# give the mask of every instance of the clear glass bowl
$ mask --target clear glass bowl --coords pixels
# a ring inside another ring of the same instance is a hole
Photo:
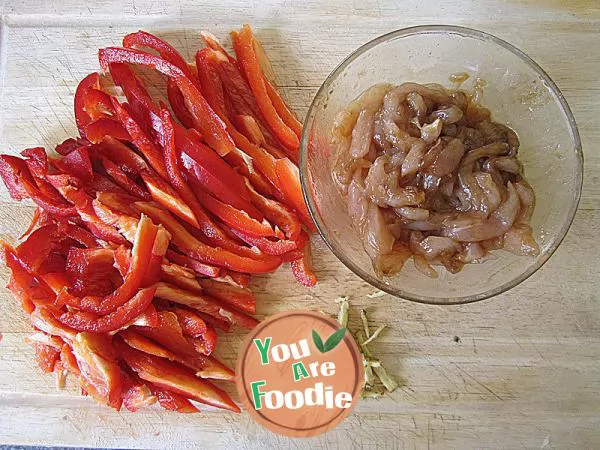
[[[436,304],[457,304],[478,301],[506,291],[529,277],[548,260],[565,236],[572,222],[579,201],[582,183],[583,159],[579,134],[571,111],[559,89],[545,72],[529,57],[508,43],[489,34],[467,28],[451,26],[420,26],[399,30],[382,36],[362,46],[341,63],[327,78],[314,98],[306,118],[301,143],[300,169],[303,191],[311,214],[323,239],[338,258],[356,274],[375,287],[396,296],[418,302]],[[526,177],[536,191],[537,203],[531,224],[541,251],[538,257],[516,256],[501,250],[493,251],[494,258],[480,264],[469,264],[457,275],[438,267],[439,279],[431,279],[419,273],[410,260],[400,273],[392,277],[377,277],[358,237],[351,225],[344,200],[338,193],[332,179],[333,146],[329,143],[333,120],[336,114],[370,86],[384,82],[399,84],[403,82],[438,83],[449,87],[449,75],[466,71],[471,77],[462,87],[468,90],[476,76],[486,81],[482,104],[490,109],[494,120],[509,126],[517,132],[521,142],[519,156],[524,165]]]

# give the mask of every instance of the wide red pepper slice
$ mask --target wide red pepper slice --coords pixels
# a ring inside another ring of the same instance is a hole
[[[84,182],[89,182],[93,180],[94,175],[88,147],[89,146],[85,145],[77,147],[61,158],[53,160],[53,164],[59,169],[64,172],[80,179]]]
[[[119,166],[119,168],[130,176],[134,177],[149,169],[148,165],[144,159],[125,144],[109,136],[104,139],[101,143],[93,146],[93,149],[102,155],[106,157]]]
[[[218,388],[208,381],[195,377],[192,371],[177,363],[141,352],[130,347],[121,340],[116,340],[115,344],[120,354],[130,368],[136,372],[142,379],[168,390],[200,402],[236,412],[241,411],[225,392]]]
[[[147,385],[135,373],[127,371],[122,373],[123,383],[122,392],[123,406],[128,410],[132,412],[137,412],[142,407],[150,406],[155,403],[158,399]]]
[[[102,118],[108,118],[114,115],[114,110],[111,103],[111,96],[101,90],[95,88],[88,91],[84,98],[84,107],[85,111],[90,118],[92,122]]]
[[[169,310],[176,315],[183,334],[189,337],[195,338],[203,336],[207,331],[207,324],[202,318],[190,310],[182,308],[172,308]]]
[[[98,296],[108,295],[113,291],[120,280],[117,270],[113,267],[114,261],[114,252],[110,249],[99,248],[89,249],[82,249],[75,247],[70,247],[66,264],[66,275],[68,276],[71,286],[70,292],[75,295],[81,297],[89,295]]]
[[[219,117],[210,107],[193,82],[178,68],[160,57],[132,49],[109,47],[99,51],[100,64],[103,70],[107,71],[111,63],[131,63],[150,67],[173,79],[177,84],[185,99],[189,110],[194,118],[196,126],[210,145],[221,155],[225,155],[234,149],[235,145],[229,135],[223,122]]]
[[[108,336],[84,332],[76,335],[72,342],[72,349],[81,373],[80,380],[81,387],[98,401],[119,410],[122,403],[121,395],[123,382],[121,369],[117,363],[115,350]]]
[[[234,48],[237,57],[238,63],[243,70],[249,85],[253,92],[262,114],[271,130],[293,158],[297,158],[298,154],[299,142],[298,137],[282,119],[275,108],[268,94],[263,73],[256,52],[254,38],[250,27],[246,24],[240,32],[231,34]]]
[[[211,325],[207,325],[207,330],[201,335],[190,339],[192,342],[196,351],[207,356],[212,354],[216,347],[217,343],[217,334],[215,328]]]

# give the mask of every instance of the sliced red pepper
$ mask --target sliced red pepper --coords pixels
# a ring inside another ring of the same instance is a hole
[[[54,348],[50,346],[38,343],[32,343],[35,351],[35,359],[37,363],[41,370],[47,373],[53,372],[56,363],[60,357],[60,352]]]
[[[158,398],[144,382],[132,372],[132,373],[122,373],[123,383],[122,392],[123,406],[128,410],[132,412],[137,412],[142,407],[149,406],[157,402]]]
[[[282,229],[287,237],[292,240],[296,239],[302,230],[302,226],[296,214],[283,204],[275,200],[266,197],[255,190],[250,183],[247,183],[252,198],[252,202],[265,216],[269,221],[275,224],[281,229]]]
[[[152,248],[151,255],[149,259],[145,261],[146,267],[141,283],[142,287],[150,286],[161,278],[161,267],[170,242],[170,234],[161,226],[159,226],[156,235]]]
[[[103,316],[99,316],[91,312],[73,311],[69,311],[61,314],[57,319],[62,323],[74,329],[81,331],[86,331],[94,333],[108,333],[119,329],[133,320],[142,313],[151,304],[155,291],[155,287],[141,289],[131,299],[108,314]]]
[[[196,413],[201,411],[195,406],[184,396],[171,391],[157,386],[149,382],[151,392],[158,400],[160,406],[167,410],[174,411],[181,413]]]
[[[194,128],[194,120],[191,114],[185,104],[185,99],[175,82],[170,78],[167,83],[167,97],[170,105],[176,117],[186,129]]]
[[[254,259],[247,257],[238,255],[224,249],[211,247],[201,242],[192,235],[167,212],[156,207],[149,203],[141,202],[136,202],[135,207],[148,216],[154,221],[163,225],[172,236],[172,241],[182,252],[195,259],[212,265],[216,265],[246,273],[264,273],[274,271],[280,264],[280,260],[276,257],[266,257],[266,255],[261,256],[261,259]]]
[[[84,105],[85,111],[91,120],[91,122],[114,115],[114,110],[111,101],[111,96],[99,89],[90,89],[84,97]]]
[[[89,182],[93,180],[94,175],[91,161],[87,145],[77,147],[61,158],[54,161],[54,165],[59,169],[64,172],[80,179],[85,182]]]
[[[194,259],[181,254],[176,252],[172,250],[168,250],[166,256],[172,262],[190,269],[196,273],[203,276],[207,276],[213,278],[218,277],[223,275],[223,269],[210,265],[202,263]]]
[[[174,313],[162,310],[159,314],[159,324],[154,327],[144,327],[136,326],[119,333],[129,346],[146,353],[180,363],[194,370],[199,377],[230,381],[234,380],[234,373],[222,363],[212,356],[207,356],[197,353],[192,343],[183,335],[177,318]]]
[[[250,314],[256,314],[256,298],[249,289],[214,280],[206,279],[200,279],[199,283],[203,290],[209,295],[230,305]]]
[[[58,300],[85,311],[97,314],[120,313],[103,320],[103,326],[110,327],[124,316],[129,318],[125,323],[133,319],[143,311],[149,304],[148,298],[154,292],[148,292],[122,309],[118,309],[129,301],[146,280],[145,272],[149,261],[152,257],[153,249],[158,229],[147,217],[143,216],[139,221],[132,252],[132,262],[121,286],[106,297],[87,296],[82,298],[76,298],[65,291]],[[70,313],[65,313],[63,322],[68,324],[65,320],[73,321],[70,323],[87,323],[86,316],[82,316],[81,322],[71,318]],[[134,311],[138,311],[136,315],[131,317]]]
[[[126,195],[129,193],[118,185],[112,180],[103,174],[97,173],[99,172],[94,172],[94,179],[89,183],[83,186],[84,191],[90,196],[95,196],[96,192],[106,192]]]
[[[228,271],[227,275],[235,285],[240,287],[243,288],[248,288],[250,281],[250,274],[237,272],[233,271]],[[216,280],[219,281],[221,280]]]
[[[100,118],[86,125],[85,130],[86,138],[92,143],[99,143],[108,135],[120,140],[130,141],[131,139],[129,134],[119,121],[111,118]]]
[[[62,236],[70,238],[78,242],[82,245],[88,248],[96,247],[98,243],[97,239],[90,232],[79,226],[68,223],[58,223],[58,233]]]
[[[60,351],[60,359],[62,363],[63,368],[79,376],[81,373],[75,356],[70,345],[65,343],[62,347]]]
[[[60,144],[55,147],[55,151],[60,155],[65,156],[75,149],[81,146],[89,144],[87,140],[79,138],[68,138]]]
[[[195,121],[196,126],[210,145],[222,156],[232,151],[235,145],[227,132],[225,125],[210,107],[194,84],[180,69],[161,58],[147,53],[129,49],[111,47],[99,50],[99,58],[102,69],[106,71],[112,63],[120,63],[124,62],[151,67],[169,77],[173,78],[186,100],[186,104]]]
[[[175,126],[175,144],[180,149],[183,166],[193,174],[194,178],[205,190],[221,200],[240,209],[248,209],[255,214],[249,201],[250,195],[242,177],[237,173],[210,148],[200,142],[192,140],[187,132],[180,127]]]
[[[163,388],[185,396],[191,399],[217,407],[237,412],[241,411],[226,393],[209,382],[195,377],[193,373],[182,365],[135,350],[120,340],[116,340],[115,344],[126,363],[143,379]]]
[[[143,31],[140,31],[126,35],[123,39],[123,46],[129,48],[149,48],[154,50],[159,53],[160,57],[180,69],[188,79],[194,81],[195,76],[191,69],[178,51],[168,43],[159,37]]]
[[[98,401],[119,410],[122,403],[121,393],[122,389],[122,376],[121,371],[116,361],[115,351],[108,337],[103,335],[88,333],[78,333],[72,343],[72,348],[81,372],[80,381],[81,387]]]
[[[58,228],[55,224],[49,224],[39,228],[29,235],[27,239],[17,246],[15,250],[16,256],[25,267],[29,271],[33,273],[37,272],[44,261],[49,255],[51,251],[57,247],[56,241]]]
[[[169,310],[176,315],[183,334],[186,336],[194,338],[201,337],[207,332],[208,328],[206,322],[199,316],[190,310],[182,308],[172,308]]]
[[[14,250],[7,243],[2,243],[3,256],[6,266],[11,270],[12,276],[12,281],[10,285],[11,290],[18,298],[22,299],[23,305],[26,309],[30,309],[30,305],[41,306],[50,305],[54,303],[55,297],[54,293],[42,278],[34,272],[30,271],[27,267],[17,256]]]
[[[109,159],[104,157],[100,157],[99,160],[109,176],[113,179],[116,184],[129,194],[144,200],[151,200],[152,196],[145,190],[128,177],[126,173],[122,171],[120,167]]]
[[[29,148],[22,151],[21,155],[27,158],[26,160],[26,164],[30,172],[34,177],[43,178],[48,174],[48,158],[45,149],[42,147],[36,147],[32,148]]]
[[[198,294],[184,290],[162,282],[157,285],[156,297],[188,306],[210,315],[219,319],[226,319],[231,323],[245,328],[252,329],[258,324],[257,320],[247,315],[237,311],[227,306],[210,296]]]
[[[160,149],[129,112],[113,98],[112,100],[116,115],[119,120],[130,136],[133,143],[145,157],[153,169],[164,179],[168,179],[168,174],[163,160],[163,156]]]
[[[316,228],[308,211],[302,192],[300,185],[300,181],[298,168],[290,160],[288,158],[276,160],[275,166],[277,171],[278,187],[285,198],[289,201],[296,212],[300,217],[304,225],[311,231],[316,232]]]
[[[255,97],[262,114],[270,128],[277,138],[284,146],[292,158],[297,159],[299,146],[299,141],[298,137],[282,119],[279,115],[268,94],[265,84],[264,75],[260,66],[256,53],[254,39],[251,29],[248,25],[244,25],[243,29],[238,33],[231,33],[234,48],[238,62],[243,71]]]
[[[163,281],[181,288],[195,292],[201,292],[202,290],[197,280],[196,275],[193,271],[177,264],[163,262],[161,269],[161,281]]]
[[[129,175],[134,176],[138,175],[144,171],[148,170],[148,166],[143,158],[126,145],[123,143],[109,136],[108,135],[101,143],[94,146],[94,149],[118,165],[120,169]]]
[[[304,254],[302,258],[291,262],[292,271],[297,281],[301,284],[308,287],[311,287],[317,284],[317,279],[313,271],[310,251],[310,247],[306,246],[304,249]]]
[[[275,229],[266,221],[259,221],[251,217],[250,215],[216,199],[209,194],[198,189],[196,196],[204,207],[218,218],[224,223],[235,230],[240,230],[249,235],[259,237],[263,236],[272,237],[282,237],[282,233]]]
[[[299,140],[301,137],[303,127],[301,122],[296,117],[292,111],[288,107],[278,92],[276,88],[272,85],[270,81],[265,78],[264,80],[267,93],[277,113],[283,121],[296,135]]]
[[[242,231],[232,230],[238,237],[248,244],[256,247],[263,252],[267,254],[280,256],[288,253],[298,248],[298,244],[296,241],[283,239],[273,240],[263,237],[253,236]]]
[[[152,197],[156,202],[164,207],[169,211],[181,218],[195,227],[200,227],[198,220],[188,204],[182,199],[169,183],[163,179],[149,171],[144,171],[141,175]]]
[[[196,351],[207,356],[212,354],[216,347],[218,337],[215,329],[211,325],[207,325],[207,330],[201,335],[190,339],[192,342]]]
[[[228,61],[233,64],[237,64],[235,60],[224,48],[213,34],[205,31],[201,31],[200,34],[206,46],[216,51],[220,52],[227,57]]]
[[[109,295],[115,288],[115,275],[118,276],[117,270],[113,267],[114,257],[114,253],[112,250],[99,248],[93,249],[82,249],[75,247],[71,247],[69,251],[66,266],[66,272],[72,284],[71,292],[75,295],[80,296],[92,295],[95,296],[102,296]]]
[[[81,136],[85,138],[85,128],[92,120],[90,116],[86,111],[85,104],[85,98],[91,90],[100,89],[100,78],[98,73],[92,73],[84,78],[77,87],[74,99],[74,110],[76,123]]]

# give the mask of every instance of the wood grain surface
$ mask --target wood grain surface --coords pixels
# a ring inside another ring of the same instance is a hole
[[[497,298],[470,305],[445,307],[425,306],[386,296],[371,300],[365,296],[374,290],[347,270],[317,237],[313,238],[319,285],[310,291],[294,283],[288,267],[253,282],[260,317],[295,307],[336,312],[335,297],[348,294],[355,309],[367,307],[374,323],[389,323],[375,349],[390,371],[402,380],[402,387],[386,398],[361,402],[349,419],[334,430],[312,439],[289,439],[272,434],[254,423],[246,413],[235,415],[206,409],[200,414],[184,416],[153,409],[134,414],[109,410],[78,394],[73,382],[63,391],[56,391],[52,375],[43,375],[33,362],[31,348],[23,341],[31,327],[8,291],[0,288],[0,443],[142,448],[297,448],[600,448],[600,272],[598,268],[600,221],[600,50],[600,4],[596,1],[438,1],[409,0],[401,2],[381,0],[232,1],[76,0],[7,0],[0,2],[0,152],[17,152],[28,146],[43,145],[52,147],[75,132],[71,102],[78,80],[97,68],[96,49],[119,43],[124,34],[143,28],[166,38],[189,58],[200,45],[198,30],[208,29],[224,40],[230,30],[250,21],[272,61],[280,88],[296,112],[303,117],[317,88],[330,71],[355,48],[382,33],[417,24],[440,23],[463,25],[490,32],[519,47],[539,63],[559,85],[573,109],[582,136],[585,159],[584,188],[580,208],[568,236],[552,259],[526,282]],[[12,240],[26,228],[33,207],[11,201],[3,186],[0,192],[0,238]],[[233,366],[242,335],[234,333],[220,336],[219,355]],[[0,278],[4,285],[8,274],[2,268]],[[358,325],[356,313],[350,326]]]

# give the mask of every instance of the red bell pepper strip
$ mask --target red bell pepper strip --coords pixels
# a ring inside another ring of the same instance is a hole
[[[134,196],[140,199],[148,201],[152,199],[151,195],[126,175],[126,173],[122,171],[120,167],[109,159],[101,156],[99,160],[106,172],[116,184],[129,194]]]
[[[57,246],[58,229],[55,224],[49,224],[36,229],[27,239],[17,246],[15,250],[16,256],[21,263],[29,272],[34,273],[38,272],[43,262]]]
[[[55,151],[60,155],[65,156],[78,147],[83,146],[89,144],[87,140],[79,138],[68,138],[60,144],[55,147]]]
[[[122,373],[117,363],[114,349],[108,337],[103,335],[88,333],[78,333],[72,343],[72,347],[81,375],[79,380],[81,387],[98,401],[119,410],[122,403]]]
[[[87,295],[100,296],[109,295],[115,288],[115,281],[111,275],[118,275],[113,265],[114,259],[114,253],[112,250],[99,248],[91,249],[82,249],[75,247],[71,247],[68,254],[65,271],[72,286],[71,291],[74,295],[82,297]]]
[[[296,117],[292,111],[288,107],[276,89],[271,83],[270,81],[265,78],[264,80],[267,93],[277,113],[283,121],[296,135],[299,140],[301,137],[303,125]]]
[[[141,175],[153,199],[159,204],[172,213],[183,219],[195,227],[199,228],[200,224],[196,216],[188,204],[184,201],[170,184],[162,178],[149,171],[143,171]]]
[[[250,191],[252,199],[252,203],[261,211],[270,222],[278,226],[285,234],[288,239],[295,240],[302,230],[302,226],[298,218],[293,211],[283,204],[275,200],[266,197],[255,190],[250,182],[246,182]]]
[[[160,311],[159,316],[159,324],[154,327],[134,326],[127,330],[120,331],[119,334],[129,346],[145,353],[178,362],[194,370],[197,376],[204,378],[209,378],[230,381],[234,380],[234,373],[214,357],[200,354],[196,351],[193,345],[183,334],[176,315],[169,311]]]
[[[60,353],[60,358],[64,369],[68,370],[73,373],[77,375],[81,374],[77,361],[70,345],[66,343],[62,346]]]
[[[133,177],[138,175],[149,168],[144,159],[125,144],[109,136],[104,139],[101,143],[93,146],[94,150],[112,161],[119,166],[119,168],[129,175]]]
[[[232,306],[250,314],[256,314],[256,298],[249,289],[214,280],[206,279],[200,279],[199,283],[202,289],[209,295]]]
[[[121,87],[131,107],[130,113],[135,112],[137,119],[141,120],[146,132],[150,133],[154,132],[159,133],[160,129],[156,127],[158,116],[158,108],[148,93],[146,88],[143,83],[126,63],[114,62],[103,68],[105,72],[108,68],[115,84]]]
[[[49,305],[53,304],[56,297],[53,292],[43,279],[37,274],[29,270],[25,264],[18,258],[14,250],[7,244],[2,242],[3,257],[6,265],[12,272],[12,279],[10,285],[12,291],[17,297],[21,299],[25,309],[29,310],[32,303],[35,307]]]
[[[76,123],[81,136],[85,138],[85,127],[93,120],[86,111],[85,106],[85,98],[91,90],[100,89],[100,78],[98,73],[92,73],[84,78],[77,87],[74,99],[74,111]]]
[[[157,398],[160,405],[163,408],[170,411],[175,411],[179,413],[196,413],[201,411],[195,406],[184,396],[157,386],[148,382],[151,393]]]
[[[304,254],[302,258],[294,261],[292,261],[291,265],[293,274],[297,281],[305,286],[310,287],[315,286],[317,279],[312,269],[312,264],[310,252],[310,247],[306,246],[304,249]]]
[[[170,311],[174,313],[176,316],[184,336],[195,338],[203,336],[207,332],[208,328],[206,322],[199,316],[190,310],[182,308],[171,308]]]
[[[224,249],[211,247],[201,242],[192,235],[167,212],[156,207],[149,203],[141,202],[136,202],[135,207],[145,214],[152,218],[152,220],[163,225],[171,234],[173,243],[184,253],[190,257],[212,265],[216,265],[230,269],[248,273],[263,273],[274,271],[280,264],[280,260],[276,257],[269,257],[265,255],[260,256],[261,259],[254,259],[236,254]]]
[[[84,97],[84,108],[91,121],[96,121],[102,118],[107,118],[114,115],[114,110],[111,101],[111,96],[99,89],[90,89]]]
[[[176,252],[172,250],[167,250],[166,256],[168,260],[172,262],[192,270],[199,275],[203,276],[207,276],[213,278],[223,275],[223,269],[218,267],[202,263],[194,259],[181,254]]]
[[[137,32],[126,35],[123,39],[123,46],[127,48],[149,48],[154,50],[159,53],[160,57],[181,70],[187,78],[194,82],[195,76],[187,63],[178,51],[168,43],[159,37],[143,31],[139,31]]]
[[[170,105],[176,117],[186,129],[194,128],[195,124],[192,116],[185,104],[185,99],[175,82],[170,78],[167,83],[167,97]]]
[[[232,324],[241,326],[248,329],[252,329],[258,324],[257,320],[247,315],[230,308],[212,297],[205,295],[197,294],[160,282],[157,287],[156,296],[170,301],[188,306],[217,318],[227,320]]]
[[[120,122],[111,118],[101,118],[86,125],[85,130],[86,138],[92,143],[98,143],[102,141],[105,136],[111,136],[117,139],[127,141],[132,139],[126,129],[122,126]]]
[[[129,112],[113,98],[112,100],[116,115],[119,120],[130,136],[131,140],[148,161],[151,167],[164,179],[168,179],[168,177],[161,150],[137,122]]]
[[[205,45],[210,48],[216,51],[220,52],[227,57],[228,61],[233,64],[237,64],[236,60],[232,57],[229,54],[220,43],[216,37],[212,33],[204,31],[201,31],[200,34]]]
[[[115,344],[120,354],[128,365],[143,379],[158,386],[197,401],[217,407],[237,412],[241,411],[226,393],[209,382],[195,377],[190,370],[177,363],[141,352],[130,347],[121,340],[116,340]]]
[[[242,231],[232,230],[238,237],[248,244],[256,247],[263,252],[267,254],[280,256],[288,253],[298,248],[298,245],[296,241],[283,239],[273,240],[263,237],[253,236]]]
[[[202,289],[197,281],[195,273],[192,271],[176,264],[163,262],[161,269],[161,276],[160,280],[170,284],[172,284],[181,288],[195,292],[202,292]]]
[[[83,188],[85,192],[88,196],[95,196],[96,192],[103,192],[114,193],[124,195],[128,195],[128,192],[118,185],[111,179],[107,176],[98,172],[94,172],[94,178],[91,182],[84,185]],[[118,168],[122,171],[120,167]]]
[[[165,75],[174,79],[183,95],[197,127],[209,144],[222,156],[232,151],[235,145],[227,132],[225,125],[210,107],[194,84],[180,69],[161,58],[147,53],[129,49],[111,47],[99,50],[99,58],[102,69],[106,71],[112,63],[124,62],[152,67]]]
[[[89,182],[93,180],[94,175],[91,161],[88,148],[87,146],[79,146],[71,151],[66,155],[59,159],[53,161],[54,165],[63,172],[78,178],[85,182]]]
[[[59,234],[62,236],[70,238],[76,241],[82,245],[88,248],[97,247],[98,242],[95,236],[91,233],[83,228],[79,226],[68,223],[63,223],[59,222],[57,225]]]
[[[199,353],[206,355],[211,355],[216,347],[217,343],[217,334],[215,329],[209,324],[206,332],[199,336],[198,337],[190,338],[194,346],[195,350]]]
[[[60,322],[70,327],[79,331],[85,331],[95,333],[108,333],[119,329],[129,323],[146,310],[152,301],[156,288],[154,287],[147,287],[139,290],[131,299],[108,314],[103,316],[99,316],[91,312],[75,311],[75,310],[62,313],[58,318]]]
[[[48,160],[46,152],[43,147],[36,147],[32,148],[29,148],[22,151],[21,155],[27,158],[25,162],[31,174],[35,177],[40,178],[44,178],[48,173]]]
[[[132,412],[137,412],[142,407],[149,406],[157,402],[158,399],[144,382],[132,372],[130,373],[122,372],[123,383],[122,392],[123,406],[128,410]]]
[[[299,142],[298,137],[281,118],[278,113],[269,97],[265,83],[264,76],[257,57],[254,45],[254,37],[250,28],[247,24],[243,28],[239,33],[231,33],[234,48],[238,62],[245,74],[251,89],[255,96],[259,107],[264,118],[271,130],[282,144],[292,158],[297,158],[298,154]]]
[[[205,208],[234,230],[239,230],[249,235],[259,237],[267,236],[270,237],[283,237],[279,230],[274,230],[272,226],[266,220],[260,221],[254,219],[244,211],[241,211],[229,205],[218,200],[205,192],[198,190],[196,196]]]
[[[50,346],[39,343],[32,343],[35,351],[35,359],[37,363],[41,370],[47,373],[53,372],[56,363],[60,357],[60,353],[61,352]]]
[[[225,278],[229,277],[229,278],[233,284],[242,288],[248,288],[250,281],[250,274],[237,272],[233,271],[228,271],[227,275]],[[221,281],[220,279],[216,281]],[[230,280],[225,280],[228,282]]]
[[[138,224],[132,252],[132,260],[128,273],[124,276],[123,284],[109,295],[105,297],[88,296],[81,298],[74,297],[65,291],[60,295],[58,300],[82,310],[99,314],[107,314],[115,311],[129,301],[146,280],[145,273],[148,263],[151,259],[158,229],[147,216],[142,216]],[[114,317],[118,318],[123,315],[123,311],[127,311],[134,306],[142,309],[136,314],[139,315],[148,305],[141,308],[147,298],[143,299],[139,299]],[[113,323],[114,319],[113,317],[107,322],[107,326]],[[136,316],[128,318],[131,321]],[[128,313],[128,317],[132,314]]]
[[[163,227],[159,225],[158,228],[152,249],[150,258],[146,262],[146,269],[143,276],[141,284],[142,287],[149,286],[159,280],[161,277],[162,270],[161,269],[164,257],[169,246],[170,239],[170,235]]]
[[[296,212],[299,216],[305,226],[311,231],[316,232],[316,228],[309,213],[301,190],[299,174],[298,168],[288,158],[276,160],[275,166],[277,171],[278,187],[285,199],[289,201]]]

